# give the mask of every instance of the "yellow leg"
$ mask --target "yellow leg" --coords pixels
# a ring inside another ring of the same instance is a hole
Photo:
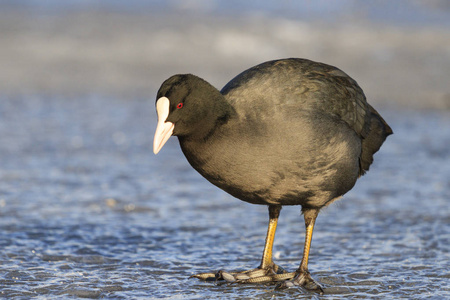
[[[203,280],[224,280],[229,283],[278,283],[276,289],[286,288],[296,286],[301,286],[309,290],[315,291],[322,294],[323,288],[311,276],[308,270],[308,264],[309,254],[312,238],[315,221],[319,211],[315,209],[302,209],[304,216],[306,229],[303,256],[299,268],[294,272],[288,273],[280,267],[273,263],[272,255],[273,245],[278,219],[281,209],[281,205],[269,205],[269,222],[265,244],[260,266],[256,269],[238,272],[229,272],[223,271],[203,273],[189,276]]]
[[[308,269],[308,262],[310,249],[315,221],[319,212],[319,209],[302,209],[304,215],[306,231],[305,234],[305,239],[304,250],[302,260],[299,267],[293,280],[289,282],[285,282],[282,286],[287,287],[295,285],[302,286],[309,290],[315,291],[321,294],[324,292],[320,284],[315,281],[311,276]]]
[[[284,269],[273,262],[273,245],[278,219],[281,209],[281,205],[269,205],[269,222],[265,244],[260,266],[258,268],[246,271],[236,272],[229,272],[223,271],[203,273],[192,275],[191,277],[203,280],[224,280],[228,282],[253,283],[264,283],[273,282],[273,283],[285,280],[292,279],[296,273],[287,273]]]
[[[304,248],[302,260],[298,270],[300,272],[308,272],[308,262],[310,249],[313,233],[313,231],[316,219],[318,214],[318,210],[304,210],[305,228],[306,226],[305,239]]]
[[[275,234],[277,226],[278,218],[281,210],[281,206],[277,205],[269,205],[269,222],[266,239],[265,241],[265,245],[261,262],[260,269],[266,269],[273,266],[273,262],[272,253]]]

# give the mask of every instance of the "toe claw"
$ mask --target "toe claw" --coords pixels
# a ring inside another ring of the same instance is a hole
[[[214,273],[202,273],[198,274],[195,274],[188,277],[191,278],[195,278],[206,281],[212,281],[216,280],[216,274]]]
[[[309,272],[305,272],[305,273],[302,272],[295,276],[292,280],[284,281],[278,284],[275,288],[275,290],[279,290],[289,288],[296,286],[298,286],[302,287],[307,290],[316,292],[320,294],[324,293],[322,286],[311,277]]]
[[[307,273],[301,273],[299,277],[300,277],[300,283],[305,289],[317,292],[321,294],[325,293],[321,285],[311,277],[310,273],[309,272]]]

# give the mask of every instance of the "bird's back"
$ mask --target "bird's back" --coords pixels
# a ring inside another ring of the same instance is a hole
[[[236,76],[220,91],[241,115],[245,115],[246,120],[259,120],[263,118],[272,119],[276,114],[281,112],[285,118],[294,117],[300,112],[308,112],[312,115],[318,115],[346,123],[357,135],[363,143],[360,158],[360,176],[366,172],[373,161],[373,156],[379,149],[388,135],[392,134],[391,128],[371,105],[367,103],[366,97],[356,81],[338,68],[325,64],[298,58],[291,58],[266,62],[249,69]]]

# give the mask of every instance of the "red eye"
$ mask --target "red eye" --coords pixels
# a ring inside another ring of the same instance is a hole
[[[177,105],[177,109],[181,109],[183,107],[183,103],[178,103]]]

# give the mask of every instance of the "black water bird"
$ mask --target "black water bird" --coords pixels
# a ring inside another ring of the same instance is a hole
[[[304,59],[291,58],[266,62],[244,71],[229,82],[220,92],[206,81],[191,74],[175,75],[166,80],[158,91],[156,105],[158,120],[154,141],[154,154],[158,153],[170,136],[177,136],[182,150],[191,166],[209,181],[238,199],[255,204],[267,205],[270,217],[265,246],[260,266],[253,270],[238,272],[224,271],[198,274],[191,276],[201,279],[223,279],[230,282],[251,283],[278,283],[277,287],[301,286],[307,289],[323,292],[322,287],[311,276],[308,270],[308,259],[314,224],[320,210],[342,196],[353,187],[357,179],[367,171],[373,160],[373,156],[379,149],[392,130],[374,108],[368,104],[361,88],[352,78],[336,67]],[[306,229],[303,257],[298,269],[293,272],[287,272],[272,261],[272,248],[280,210],[283,205],[300,205],[304,218]]]

